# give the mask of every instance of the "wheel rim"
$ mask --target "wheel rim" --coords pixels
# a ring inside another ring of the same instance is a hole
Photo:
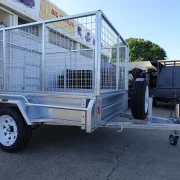
[[[12,117],[8,115],[2,115],[4,116],[0,116],[0,140],[1,144],[3,144],[5,146],[10,146],[14,144],[17,138],[18,132],[17,126],[16,123]]]
[[[175,138],[172,136],[170,136],[170,143],[173,144],[174,144]]]
[[[148,104],[149,96],[149,90],[148,86],[146,86],[145,97],[145,113],[147,113],[148,109],[148,108],[149,102]]]

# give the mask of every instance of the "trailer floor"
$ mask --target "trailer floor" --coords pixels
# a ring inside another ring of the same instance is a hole
[[[153,179],[151,180],[168,179],[179,180],[180,174],[179,168],[180,164],[180,158],[179,154],[180,150],[180,145],[174,147],[169,144],[168,137],[171,132],[144,130],[125,130],[121,133],[117,133],[115,129],[110,129],[102,128],[91,134],[87,134],[78,128],[70,127],[47,126],[43,126],[34,131],[32,139],[29,145],[23,152],[15,154],[9,154],[0,150],[0,180],[30,180],[34,179],[43,180],[59,180],[57,179],[68,180],[72,179],[79,180],[120,180],[133,180],[137,179],[140,180]],[[156,108],[154,112],[157,116],[165,117],[169,116],[169,106],[163,105]]]

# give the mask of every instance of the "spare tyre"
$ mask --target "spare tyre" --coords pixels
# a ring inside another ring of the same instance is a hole
[[[134,81],[131,94],[131,111],[134,118],[137,119],[144,120],[146,118],[148,111],[148,104],[149,90],[147,80],[144,78],[137,78],[136,81]]]

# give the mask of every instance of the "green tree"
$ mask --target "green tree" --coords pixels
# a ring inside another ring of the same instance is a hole
[[[165,50],[158,45],[148,40],[146,40],[138,38],[130,38],[126,39],[126,41],[129,45],[130,55],[130,62],[139,61],[145,61],[149,60],[146,58],[149,56],[155,58],[157,57],[158,59],[163,60],[167,59],[167,55]]]

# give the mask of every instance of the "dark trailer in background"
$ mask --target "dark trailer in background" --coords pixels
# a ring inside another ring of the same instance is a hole
[[[164,101],[169,101],[178,102],[180,97],[180,60],[168,61],[169,60],[159,61],[155,60],[151,58],[149,58],[152,65],[157,68],[157,76],[156,87],[151,90],[151,94],[154,98],[155,103],[157,100]]]

